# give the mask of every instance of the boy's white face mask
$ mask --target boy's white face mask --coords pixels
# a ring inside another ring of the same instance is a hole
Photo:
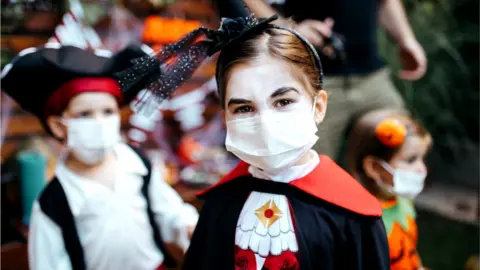
[[[388,163],[384,161],[380,161],[380,163],[385,170],[392,174],[393,178],[393,187],[389,186],[382,182],[378,182],[379,186],[385,189],[391,193],[395,195],[412,199],[416,198],[420,194],[424,187],[424,183],[427,175],[426,173],[418,173],[413,171],[401,169],[393,169]]]
[[[73,119],[63,120],[63,123],[67,126],[68,136],[67,146],[78,160],[89,165],[94,165],[100,163],[113,148],[121,139],[120,132],[120,117],[116,115],[100,119]]]
[[[315,102],[313,108],[309,108],[303,104],[284,112],[274,111],[270,111],[251,117],[232,120],[226,122],[227,129],[226,148],[242,160],[253,166],[269,172],[278,172],[292,165],[296,162],[315,144],[318,139],[316,135],[317,130],[317,126],[314,120]]]

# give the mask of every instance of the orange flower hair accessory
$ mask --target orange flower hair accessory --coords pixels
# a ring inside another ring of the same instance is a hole
[[[405,125],[398,120],[391,118],[387,118],[380,122],[377,126],[375,132],[377,137],[380,141],[383,144],[390,147],[396,147],[402,144],[405,140],[407,134],[407,130]]]

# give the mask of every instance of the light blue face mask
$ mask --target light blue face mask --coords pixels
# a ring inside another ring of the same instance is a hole
[[[393,186],[390,186],[381,181],[377,183],[379,186],[392,194],[403,197],[411,199],[416,198],[420,194],[424,187],[424,183],[427,175],[426,173],[418,173],[413,171],[401,169],[396,169],[392,168],[390,164],[382,160],[378,161],[382,167],[390,173],[393,177]]]
[[[274,111],[250,117],[235,119],[226,122],[227,128],[226,149],[248,164],[268,172],[273,173],[280,172],[294,164],[315,144],[318,139],[316,133],[318,130],[314,118],[316,99],[315,97],[312,108],[301,107],[287,111],[279,112]]]
[[[67,146],[75,157],[78,160],[85,164],[92,165],[99,164],[121,139],[120,132],[120,118],[118,114],[113,116],[109,116],[103,119],[66,119],[61,121],[66,125],[68,131],[67,142]]]

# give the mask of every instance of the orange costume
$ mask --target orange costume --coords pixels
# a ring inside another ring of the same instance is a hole
[[[391,270],[415,270],[419,269],[421,265],[419,256],[416,249],[418,236],[417,231],[417,226],[415,220],[416,213],[412,201],[408,199],[397,197],[396,199],[382,203],[383,213],[382,217],[387,233],[390,252],[390,256]]]

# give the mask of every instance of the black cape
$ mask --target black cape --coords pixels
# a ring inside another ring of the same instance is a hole
[[[256,179],[251,176],[238,173],[240,167],[246,167],[241,164],[234,170],[232,177],[209,190],[203,196],[205,201],[200,213],[200,217],[182,268],[188,270],[234,270],[236,263],[239,270],[248,262],[235,262],[235,232],[238,218],[245,202],[252,191],[280,194],[285,195],[291,204],[299,250],[297,257],[302,270],[334,269],[339,270],[379,270],[390,269],[388,244],[385,230],[381,217],[381,212],[371,212],[378,214],[367,215],[353,211],[355,206],[350,209],[329,202],[342,197],[334,194],[347,193],[354,204],[357,196],[359,205],[368,205],[361,200],[370,200],[363,194],[354,193],[358,188],[350,177],[339,168],[331,169],[316,169],[308,179],[298,179],[296,185]],[[344,187],[351,185],[352,189],[336,190],[323,190],[316,193],[311,190],[318,187],[312,186],[311,178],[324,174],[329,178],[337,178],[327,182],[326,187],[337,180],[341,183],[338,187]],[[338,166],[321,156],[321,163],[329,166]],[[347,207],[353,205],[346,202]]]

